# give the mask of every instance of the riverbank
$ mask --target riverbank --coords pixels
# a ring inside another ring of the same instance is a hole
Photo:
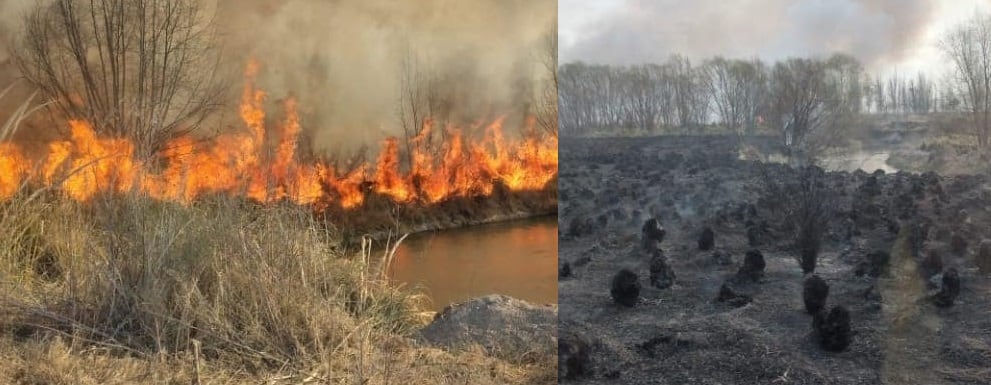
[[[509,384],[554,383],[552,357],[498,355],[470,345],[455,349],[418,343],[418,331],[431,321],[423,316],[422,295],[391,286],[382,269],[381,256],[349,246],[336,226],[329,226],[304,208],[288,204],[251,205],[235,199],[217,198],[182,206],[136,196],[102,197],[86,203],[70,201],[53,194],[24,194],[0,203],[0,355],[0,382],[61,384],[136,383],[214,383],[219,382],[417,384],[452,383]]]
[[[500,222],[526,219],[557,214],[557,179],[555,178],[539,191],[511,191],[499,185],[490,196],[467,198],[455,198],[434,204],[423,204],[419,203],[399,204],[385,197],[371,197],[365,208],[358,210],[330,210],[317,213],[317,218],[340,233],[344,243],[354,246],[360,246],[361,238],[369,238],[381,243],[405,234],[414,234],[427,232],[462,228]]]

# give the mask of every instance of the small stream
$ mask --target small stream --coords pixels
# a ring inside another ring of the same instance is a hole
[[[846,171],[851,172],[859,169],[869,173],[871,173],[879,169],[887,173],[894,173],[899,170],[886,162],[892,154],[888,151],[878,151],[874,152],[864,151],[853,152],[829,155],[822,157],[819,161],[820,166],[827,171]],[[760,158],[767,162],[776,163],[788,164],[790,160],[788,157],[780,153],[761,154]],[[740,151],[739,159],[750,159],[753,155],[753,150],[748,151]]]
[[[890,152],[883,151],[879,152],[869,152],[861,151],[847,154],[828,156],[822,159],[822,165],[825,170],[830,171],[854,171],[858,169],[871,173],[879,169],[887,173],[893,173],[899,171],[886,163],[890,156]]]
[[[557,303],[557,255],[558,229],[556,217],[547,216],[541,218],[513,221],[412,235],[403,242],[398,249],[389,271],[390,278],[398,283],[421,288],[432,300],[434,310],[440,310],[449,304],[488,294],[504,294],[538,304]]]

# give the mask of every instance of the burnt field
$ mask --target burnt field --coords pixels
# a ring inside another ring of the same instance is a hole
[[[736,138],[668,136],[647,138],[571,138],[560,143],[559,224],[559,373],[562,382],[656,384],[880,384],[991,384],[991,227],[991,185],[987,176],[865,172],[835,172],[740,160]],[[747,146],[768,153],[775,151],[770,138],[749,138]],[[800,219],[813,216],[813,226]]]

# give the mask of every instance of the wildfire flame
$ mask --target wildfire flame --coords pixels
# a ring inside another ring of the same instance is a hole
[[[98,137],[90,121],[69,121],[70,139],[49,143],[45,154],[32,161],[16,143],[0,142],[0,199],[10,199],[24,183],[36,183],[55,188],[74,200],[87,201],[100,193],[137,191],[157,199],[188,203],[206,194],[220,193],[243,196],[262,203],[284,200],[324,207],[335,205],[349,209],[361,206],[369,193],[381,194],[398,203],[435,203],[456,197],[485,196],[491,194],[498,183],[513,191],[542,190],[557,174],[557,139],[551,136],[540,138],[535,133],[515,141],[505,140],[502,130],[503,119],[498,119],[487,126],[482,137],[473,141],[467,138],[462,130],[446,126],[443,143],[430,143],[433,122],[425,123],[420,133],[409,141],[408,163],[404,170],[399,138],[389,137],[384,140],[374,165],[360,164],[344,172],[323,160],[301,161],[297,153],[301,129],[296,100],[290,98],[284,103],[285,119],[273,130],[268,130],[263,104],[267,95],[254,84],[259,65],[252,61],[247,67],[239,114],[247,132],[221,135],[206,143],[186,135],[170,141],[159,155],[163,165],[155,168],[135,158],[135,145],[127,139]],[[266,147],[269,131],[278,135],[276,145]]]

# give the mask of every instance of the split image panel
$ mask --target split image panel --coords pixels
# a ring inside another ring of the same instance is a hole
[[[105,0],[1,0],[0,15],[0,384],[254,383],[289,384],[556,384],[557,190],[556,1]]]
[[[984,1],[781,1],[717,2],[560,0],[559,8],[560,233],[559,254],[559,381],[564,384],[974,384],[991,382],[991,324],[987,315],[991,307],[989,182],[987,76],[991,63],[986,58],[991,10]]]

